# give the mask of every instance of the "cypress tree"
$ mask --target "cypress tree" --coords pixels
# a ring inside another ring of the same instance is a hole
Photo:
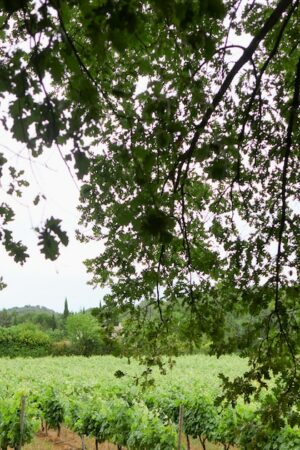
[[[64,307],[63,318],[66,320],[70,313],[69,314],[68,303],[67,298],[65,298]]]

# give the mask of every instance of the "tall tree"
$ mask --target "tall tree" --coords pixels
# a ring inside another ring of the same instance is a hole
[[[0,327],[7,327],[11,326],[12,322],[12,318],[8,311],[6,309],[2,309],[4,310],[0,311]]]
[[[53,330],[57,329],[58,325],[57,327],[57,321],[54,313],[52,313],[50,323],[51,329]]]
[[[74,351],[85,356],[90,356],[93,354],[99,354],[103,349],[103,340],[102,331],[97,319],[88,313],[79,313],[69,316],[66,322],[66,327],[68,335],[72,343]]]
[[[250,368],[244,379],[234,383],[223,380],[231,397],[243,393],[248,396],[264,385],[272,373],[276,378],[277,415],[286,413],[296,401],[300,385],[299,361],[299,288],[297,282],[300,261],[299,244],[299,129],[300,53],[299,0],[277,0],[247,2],[231,0],[194,1],[190,0],[121,0],[117,2],[94,0],[1,1],[1,93],[9,97],[9,105],[1,119],[16,139],[26,144],[34,156],[39,156],[45,145],[59,148],[65,144],[72,150],[64,154],[66,161],[73,161],[79,178],[84,181],[81,190],[82,225],[92,226],[94,239],[103,240],[104,251],[86,264],[95,284],[110,285],[111,291],[106,302],[133,317],[128,350],[137,351],[137,342],[143,342],[148,362],[157,362],[157,355],[168,352],[169,327],[174,325],[178,303],[184,306],[192,327],[210,336],[213,350],[219,354],[231,348],[224,336],[228,311],[247,318],[242,328],[240,347],[250,359]],[[41,251],[52,260],[59,254],[59,244],[68,244],[58,219],[50,218],[39,232]],[[3,220],[1,239],[7,251],[20,263],[28,257],[24,244],[14,241],[8,225],[15,217],[11,205],[3,204],[0,211]],[[26,183],[15,168],[9,169],[7,159],[3,154],[0,160],[3,171],[8,170],[12,179],[8,192],[16,195]],[[81,240],[89,239],[83,231]],[[159,313],[151,316],[154,307]]]
[[[64,305],[63,318],[66,319],[67,319],[70,313],[69,311],[67,298],[65,298]]]

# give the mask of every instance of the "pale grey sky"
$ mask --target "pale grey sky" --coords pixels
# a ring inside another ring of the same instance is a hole
[[[78,223],[79,214],[77,208],[79,191],[68,171],[58,152],[55,148],[46,150],[43,156],[36,160],[28,161],[29,154],[25,147],[11,139],[9,135],[1,130],[0,139],[0,149],[11,164],[20,169],[25,169],[26,178],[32,186],[24,189],[24,196],[13,204],[17,216],[15,226],[12,227],[18,240],[22,240],[30,248],[30,258],[24,266],[17,265],[6,253],[1,245],[0,250],[1,265],[0,272],[8,286],[0,292],[0,309],[29,304],[46,306],[62,312],[65,297],[68,299],[69,308],[74,311],[98,305],[105,292],[98,288],[94,289],[86,283],[89,279],[82,261],[99,253],[101,243],[83,244],[76,241],[74,233]],[[61,247],[61,255],[56,262],[47,261],[40,253],[37,244],[37,236],[33,228],[41,225],[51,215],[63,220],[62,228],[68,232],[70,240],[68,247]],[[5,195],[5,176],[0,189],[0,203],[6,200],[11,202],[11,197]],[[45,194],[47,201],[42,200],[38,206],[33,206],[32,201],[37,193]]]
[[[25,170],[26,179],[30,182],[30,187],[25,189],[23,197],[13,203],[17,216],[16,223],[12,228],[17,239],[22,241],[29,246],[30,258],[24,266],[17,265],[7,254],[0,244],[0,274],[8,286],[0,292],[0,309],[14,306],[33,305],[46,306],[62,312],[65,298],[68,299],[69,309],[73,311],[98,305],[107,291],[100,288],[93,289],[87,282],[92,277],[87,274],[83,261],[88,258],[98,255],[101,249],[101,243],[94,242],[87,244],[82,244],[75,239],[75,231],[78,227],[79,213],[77,209],[79,193],[78,181],[70,175],[69,171],[62,159],[57,148],[44,149],[43,155],[37,159],[29,159],[30,153],[25,146],[12,139],[10,134],[0,128],[0,150],[14,167]],[[61,246],[61,256],[54,262],[47,261],[39,252],[37,244],[37,237],[33,229],[43,225],[44,221],[52,215],[56,218],[62,218],[62,228],[69,233],[69,245],[65,247]],[[0,179],[0,204],[6,200],[10,205],[13,199],[9,196],[5,196],[5,182]],[[147,81],[146,77],[140,77],[136,89],[136,95],[146,89]],[[37,207],[32,204],[34,198],[38,193],[46,195],[46,200],[40,202]],[[3,106],[7,108],[7,100]]]

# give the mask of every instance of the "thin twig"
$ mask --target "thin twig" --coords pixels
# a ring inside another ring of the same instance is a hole
[[[159,312],[161,322],[164,323],[166,323],[165,322],[162,311],[161,304],[160,294],[159,290],[160,282],[160,274],[161,270],[162,260],[164,253],[165,249],[165,245],[163,243],[161,246],[159,259],[158,264],[157,272],[156,287],[156,301]]]
[[[300,58],[299,58],[296,70],[294,85],[294,92],[291,106],[286,138],[284,161],[282,173],[281,188],[281,194],[282,206],[277,249],[275,273],[275,309],[269,314],[267,333],[267,339],[269,333],[271,320],[274,314],[277,318],[281,337],[285,340],[293,361],[294,371],[294,375],[296,375],[297,369],[297,358],[294,349],[287,331],[283,325],[281,315],[282,315],[280,297],[279,293],[280,289],[281,279],[280,275],[281,269],[282,247],[285,226],[287,219],[286,215],[287,205],[287,192],[289,160],[293,143],[293,131],[297,120],[300,98]],[[287,391],[292,387],[288,386]]]
[[[205,112],[202,119],[198,125],[195,126],[196,130],[190,144],[189,148],[181,155],[178,158],[174,168],[169,172],[173,175],[177,168],[177,175],[174,186],[174,192],[176,192],[180,183],[183,166],[186,162],[188,166],[197,145],[200,136],[205,129],[212,115],[228,90],[233,80],[240,70],[252,57],[261,42],[277,23],[280,19],[282,15],[293,2],[292,0],[281,0],[271,14],[256,36],[252,40],[248,46],[229,72],[218,91],[214,97],[211,104]]]
[[[258,76],[256,78],[256,83],[254,89],[252,93],[245,112],[244,119],[241,131],[238,138],[239,142],[242,142],[245,132],[245,128],[248,121],[250,112],[252,108],[255,98],[260,86],[262,78],[271,61],[277,53],[278,49],[283,37],[284,32],[288,24],[291,17],[297,6],[298,1],[296,4],[291,7],[289,12],[285,19],[279,32],[273,48],[270,53],[259,72]]]

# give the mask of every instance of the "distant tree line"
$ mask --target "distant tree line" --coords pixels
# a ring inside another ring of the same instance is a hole
[[[132,337],[135,333],[134,329],[136,325],[132,323],[129,316],[117,307],[114,311],[110,305],[103,305],[76,313],[69,311],[67,298],[65,299],[63,313],[58,313],[50,309],[38,306],[34,307],[28,305],[21,308],[4,309],[0,311],[0,355],[4,357],[37,357],[49,355],[83,355],[88,356],[96,354],[109,354],[129,356],[135,356],[134,352],[130,354],[127,353],[128,346],[132,347]],[[180,354],[193,353],[206,350],[208,342],[196,334],[191,332],[191,326],[183,305],[178,311],[174,321],[169,328],[171,338],[169,344],[169,354]],[[139,347],[148,345],[146,341],[136,340],[136,347],[137,353]],[[154,307],[152,313],[154,322],[157,318],[157,312]]]
[[[70,312],[66,298],[62,314],[47,308],[27,306],[20,308],[11,308],[0,311],[0,355],[7,357],[27,356],[36,357],[51,355],[86,355],[84,356],[110,354],[134,357],[139,355],[142,347],[146,353],[151,341],[147,333],[142,340],[138,328],[143,326],[144,316],[151,317],[154,332],[159,313],[155,307],[148,306],[142,301],[136,306],[140,311],[140,317],[139,322],[133,322],[128,314],[118,307],[113,308],[113,304],[106,304],[76,313]],[[168,338],[156,352],[171,356],[175,355],[211,352],[211,342],[195,324],[195,317],[188,313],[185,302],[179,302],[167,329]],[[244,322],[249,320],[243,313],[239,314],[228,313],[226,317],[226,324],[220,329],[218,325],[218,317],[215,318],[215,333],[224,332],[222,352],[235,353],[243,355],[242,349],[245,338]],[[205,315],[202,324],[204,330],[207,325]],[[213,349],[219,354],[221,349]],[[163,313],[166,306],[162,303]],[[256,296],[253,291],[252,297]]]
[[[117,332],[113,337],[109,335],[101,323],[100,316],[95,313],[100,308],[95,308],[94,311],[83,311],[79,313],[73,313],[69,311],[67,299],[64,304],[64,310],[62,314],[46,308],[26,306],[21,308],[17,308],[5,309],[0,311],[0,355],[3,357],[11,357],[24,356],[37,357],[49,355],[71,355],[76,354],[88,356],[95,354],[119,353],[118,337]]]

